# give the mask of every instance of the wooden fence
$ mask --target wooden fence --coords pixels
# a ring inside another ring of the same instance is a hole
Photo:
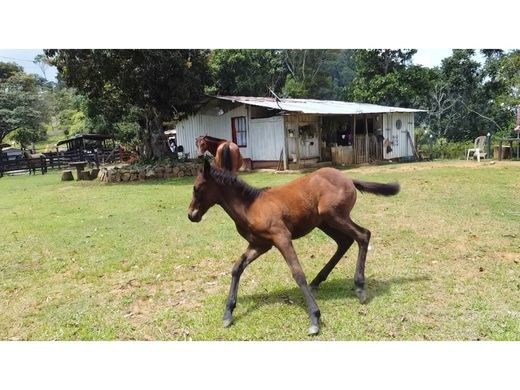
[[[0,154],[0,177],[6,172],[20,171],[29,170],[31,164],[36,167],[37,172],[45,173],[46,169],[61,169],[68,168],[70,163],[74,162],[85,161],[94,164],[98,167],[101,164],[120,162],[129,156],[129,152],[124,152],[121,148],[117,147],[114,149],[105,149],[90,153],[80,150],[57,152],[44,152],[43,158],[30,161],[25,158],[9,159]]]

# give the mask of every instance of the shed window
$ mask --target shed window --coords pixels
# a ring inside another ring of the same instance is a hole
[[[236,117],[232,118],[232,138],[233,142],[237,144],[240,147],[247,147],[247,141],[246,120],[246,116]]]

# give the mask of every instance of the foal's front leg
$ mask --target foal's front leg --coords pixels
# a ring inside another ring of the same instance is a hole
[[[319,329],[320,311],[315,299],[307,282],[302,268],[299,262],[291,240],[289,239],[275,244],[282,254],[290,269],[293,277],[303,293],[308,307],[311,324],[308,331],[308,335],[315,335],[319,333]]]
[[[250,244],[246,250],[235,263],[232,270],[232,279],[229,294],[223,319],[224,323],[224,327],[230,326],[232,322],[232,313],[236,306],[238,286],[241,274],[248,265],[271,248],[272,247],[257,247]]]

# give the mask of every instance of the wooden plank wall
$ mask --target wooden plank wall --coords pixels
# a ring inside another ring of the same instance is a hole
[[[378,139],[377,136],[370,134],[368,137],[368,155],[366,146],[367,138],[365,135],[356,135],[354,138],[354,163],[357,164],[368,163],[374,161],[379,161],[383,159],[383,149],[382,140]]]

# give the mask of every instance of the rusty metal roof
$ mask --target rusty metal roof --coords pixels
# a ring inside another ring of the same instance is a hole
[[[340,115],[363,114],[388,113],[405,112],[426,112],[426,110],[384,106],[372,104],[339,101],[308,99],[276,99],[272,97],[257,97],[235,96],[212,96],[215,98],[228,101],[273,109],[283,110],[289,112],[297,112],[307,114],[319,114]]]

